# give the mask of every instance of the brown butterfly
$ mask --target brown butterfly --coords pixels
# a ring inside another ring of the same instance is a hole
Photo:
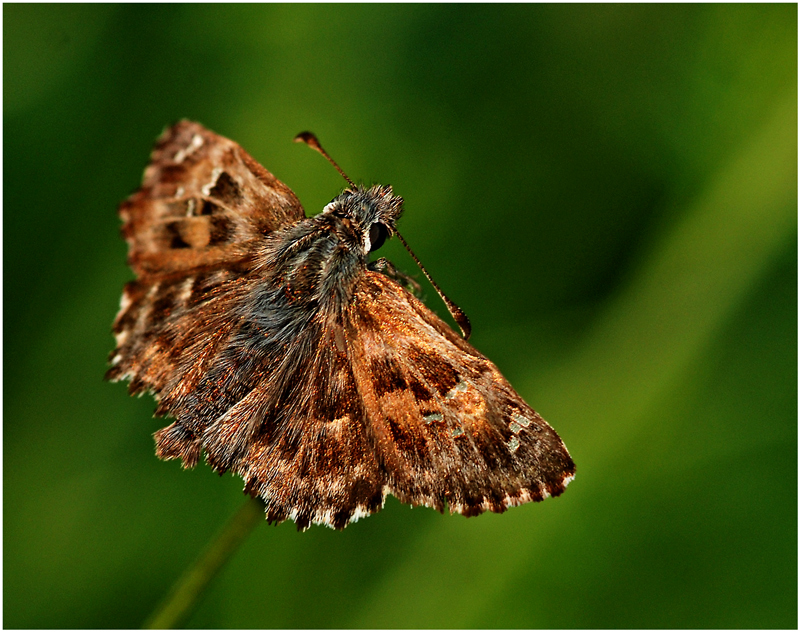
[[[404,502],[471,516],[561,494],[574,475],[575,466],[557,433],[519,396],[493,365],[406,289],[411,283],[384,258],[368,264],[369,255],[395,234],[404,203],[388,186],[363,187],[352,184],[315,216],[308,218],[293,192],[237,145],[193,122],[181,121],[160,136],[139,190],[121,204],[122,232],[129,245],[129,263],[137,278],[126,285],[114,327],[117,346],[110,356],[109,380],[130,380],[130,393],[152,392],[158,402],[156,416],[172,416],[176,421],[155,434],[157,455],[163,459],[181,459],[185,468],[195,467],[202,453],[217,472],[233,471],[246,480],[245,492],[263,500],[270,523],[292,518],[301,530],[316,522],[339,529],[381,508],[388,493]],[[461,311],[441,294],[466,337],[470,324]],[[312,134],[297,137],[327,156]]]

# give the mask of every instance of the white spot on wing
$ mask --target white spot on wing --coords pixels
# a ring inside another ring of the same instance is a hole
[[[220,176],[222,172],[222,168],[217,167],[213,169],[211,178],[210,182],[202,187],[202,193],[207,196],[210,195],[210,192],[216,185]]]
[[[120,303],[120,311],[122,312],[128,309],[131,304],[132,300],[127,290],[124,290],[121,296]]]
[[[333,517],[334,513],[334,508],[328,508],[323,511],[316,511],[310,521],[314,524],[319,524],[327,526],[331,528],[335,528]],[[373,512],[365,506],[359,504],[354,510],[347,523],[352,523],[356,522],[360,519],[368,516]],[[296,522],[296,518],[299,510],[295,509],[290,513],[288,517]],[[385,487],[382,496],[381,508],[385,503],[385,499],[387,494],[385,490],[389,488]]]
[[[332,516],[332,510],[328,509],[323,513],[316,513],[312,522],[318,524],[323,524],[330,527],[333,527]]]
[[[132,371],[128,371],[122,374],[117,377],[115,377],[110,380],[112,383],[121,382],[127,380],[132,379],[134,375]]]
[[[191,295],[192,288],[195,280],[195,276],[190,276],[185,279],[182,283],[179,291],[178,298],[182,304],[186,304],[188,300]]]
[[[512,416],[512,420],[521,426],[527,427],[531,424],[531,420],[518,413],[514,413]]]
[[[357,506],[354,512],[349,521],[350,523],[355,522],[362,518],[369,516],[371,512],[367,508],[363,506]],[[385,500],[385,495],[380,506],[383,507]]]
[[[468,388],[468,384],[463,381],[459,381],[445,396],[446,399],[453,399],[457,394],[461,392],[465,392]]]
[[[510,452],[513,453],[518,449],[520,444],[519,439],[515,436],[510,439],[510,440],[507,444],[508,447]]]
[[[175,163],[181,163],[185,158],[193,153],[203,145],[203,137],[196,133],[192,138],[188,147],[180,150],[176,153],[173,159]]]
[[[153,309],[153,303],[158,293],[161,284],[158,282],[152,285],[146,296],[145,303],[145,307],[141,308],[137,317],[137,320],[135,324],[131,329],[135,331],[138,330],[142,330]],[[126,334],[127,337],[127,332],[121,332]]]
[[[532,497],[528,489],[521,489],[518,495],[512,496],[509,495],[504,498],[503,503],[506,507],[518,506],[532,501]]]

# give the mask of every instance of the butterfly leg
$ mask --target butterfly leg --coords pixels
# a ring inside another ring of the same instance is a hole
[[[381,273],[390,278],[396,281],[413,295],[419,298],[422,296],[422,289],[419,283],[412,277],[400,271],[387,259],[383,257],[371,262],[367,266],[370,270]]]

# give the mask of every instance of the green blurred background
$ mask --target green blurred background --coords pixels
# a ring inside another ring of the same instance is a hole
[[[577,478],[561,498],[472,519],[409,508],[390,498],[383,511],[338,533],[318,526],[300,535],[291,524],[258,527],[209,589],[190,627],[659,627],[797,627],[797,7],[793,5],[402,5],[5,5],[4,15],[4,600],[4,627],[137,627],[243,500],[240,480],[199,467],[189,473],[155,458],[151,433],[161,427],[151,398],[129,399],[124,386],[102,382],[121,287],[129,277],[115,206],[138,185],[152,142],[165,126],[185,116],[237,141],[295,191],[310,214],[318,212],[345,184],[320,156],[290,140],[310,128],[353,179],[391,184],[407,200],[402,232],[441,286],[473,319],[473,341],[560,433],[577,463]],[[395,242],[380,251],[410,273],[415,266]],[[428,287],[428,303],[441,314],[446,310]]]

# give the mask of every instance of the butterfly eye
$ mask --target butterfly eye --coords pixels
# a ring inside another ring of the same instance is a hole
[[[371,225],[369,233],[370,247],[370,252],[373,252],[379,249],[385,241],[388,234],[386,226],[378,222],[376,222]]]

